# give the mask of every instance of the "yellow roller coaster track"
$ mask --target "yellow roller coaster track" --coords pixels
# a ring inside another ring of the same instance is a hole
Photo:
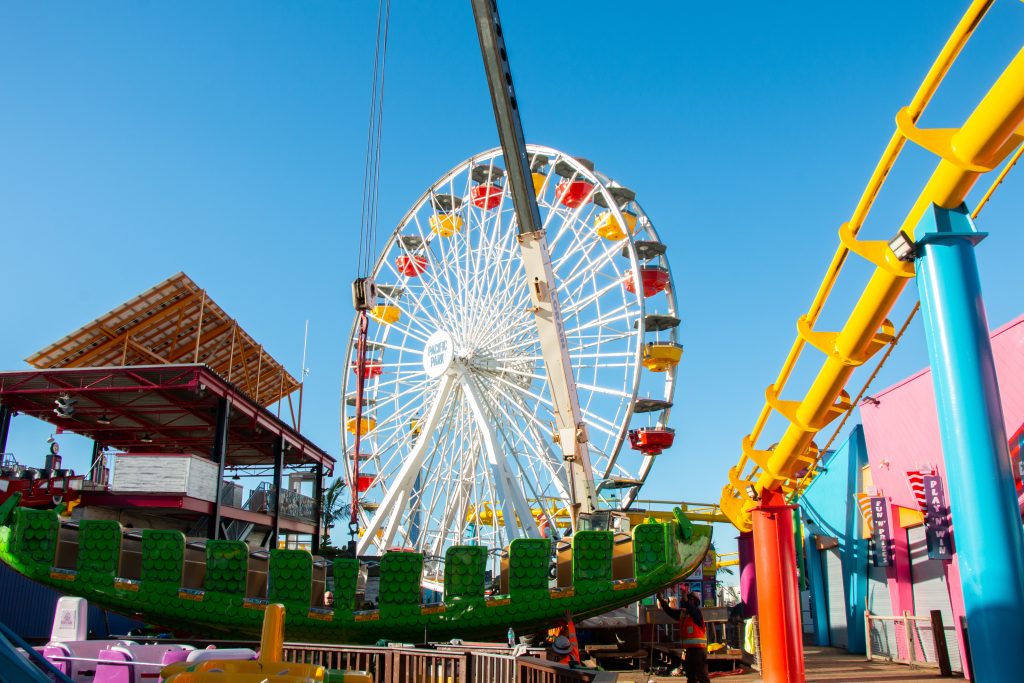
[[[819,450],[813,441],[816,434],[853,407],[845,388],[854,370],[893,341],[895,329],[887,317],[914,272],[912,263],[899,261],[886,241],[863,241],[856,238],[885,180],[908,140],[935,154],[941,160],[899,228],[912,241],[916,226],[928,207],[956,208],[962,203],[981,175],[999,166],[1024,139],[1024,50],[1019,51],[959,129],[922,129],[917,126],[918,119],[994,0],[977,0],[972,3],[943,48],[909,105],[896,113],[896,128],[849,221],[839,228],[840,243],[806,315],[797,320],[798,334],[775,382],[766,389],[766,401],[751,433],[742,440],[740,461],[728,473],[729,481],[722,491],[721,509],[741,532],[750,530],[750,513],[762,491],[775,489],[790,494],[796,492],[803,474],[818,464]],[[813,329],[850,252],[872,263],[876,267],[842,329],[835,333]],[[801,401],[784,400],[780,397],[807,343],[826,357]],[[778,443],[769,450],[756,447],[772,411],[781,415],[789,424]],[[1019,150],[982,201],[986,201],[1019,154]]]

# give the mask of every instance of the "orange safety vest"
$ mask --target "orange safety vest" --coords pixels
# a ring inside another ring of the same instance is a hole
[[[707,645],[706,630],[703,626],[699,626],[694,619],[684,612],[680,622],[680,627],[682,640],[681,643],[683,648],[693,648],[697,647],[706,649]]]
[[[568,638],[570,645],[570,652],[556,660],[558,663],[567,664],[574,662],[578,663],[581,662],[581,658],[575,626],[573,620],[569,616],[555,628],[548,631],[555,637],[563,635]]]

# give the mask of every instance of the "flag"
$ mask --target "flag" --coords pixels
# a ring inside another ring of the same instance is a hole
[[[869,531],[872,530],[872,520],[870,496],[865,493],[858,492],[853,494],[862,517],[864,523],[865,529]]]
[[[927,503],[924,482],[924,476],[934,474],[933,470],[925,471],[910,471],[906,472],[907,479],[915,499],[918,505],[918,509],[923,512],[927,512]]]

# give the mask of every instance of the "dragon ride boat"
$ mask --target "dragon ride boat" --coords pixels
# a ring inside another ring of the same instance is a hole
[[[699,567],[711,543],[711,526],[693,525],[677,510],[673,522],[650,521],[634,526],[630,534],[607,531],[580,531],[566,540],[515,539],[508,548],[497,581],[501,594],[485,595],[486,546],[453,546],[446,551],[443,601],[431,605],[421,603],[422,554],[390,551],[380,558],[380,595],[376,610],[356,610],[359,559],[338,557],[331,562],[302,550],[275,549],[252,552],[242,541],[187,539],[177,530],[125,529],[115,520],[64,521],[56,511],[17,507],[18,495],[0,505],[0,559],[29,578],[114,611],[134,615],[167,628],[230,638],[258,637],[267,604],[280,602],[288,608],[284,634],[288,639],[315,642],[367,643],[382,639],[418,641],[426,634],[437,641],[472,634],[474,639],[504,636],[510,626],[521,632],[543,628],[568,611],[582,619],[635,601],[683,579]],[[334,575],[334,608],[321,608],[328,570]]]

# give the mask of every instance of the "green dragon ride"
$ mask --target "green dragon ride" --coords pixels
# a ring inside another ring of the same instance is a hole
[[[331,643],[371,643],[383,638],[396,641],[445,640],[456,637],[478,640],[503,637],[510,626],[521,633],[544,628],[568,612],[580,619],[631,603],[683,579],[699,567],[711,543],[711,526],[692,525],[677,509],[674,521],[636,524],[631,535],[602,531],[578,531],[558,557],[558,579],[550,579],[552,543],[547,539],[514,539],[498,580],[503,594],[485,595],[486,547],[454,545],[445,552],[444,601],[433,604],[421,604],[422,554],[390,551],[380,558],[380,588],[377,609],[357,610],[356,600],[359,560],[350,557],[333,559],[334,609],[320,607],[329,563],[302,550],[274,550],[251,553],[245,542],[222,540],[188,542],[178,530],[125,530],[114,520],[61,521],[56,511],[17,507],[17,495],[0,506],[0,558],[19,573],[62,592],[84,597],[94,604],[180,632],[221,638],[259,638],[265,605],[282,602],[287,608],[286,637],[291,641]]]

